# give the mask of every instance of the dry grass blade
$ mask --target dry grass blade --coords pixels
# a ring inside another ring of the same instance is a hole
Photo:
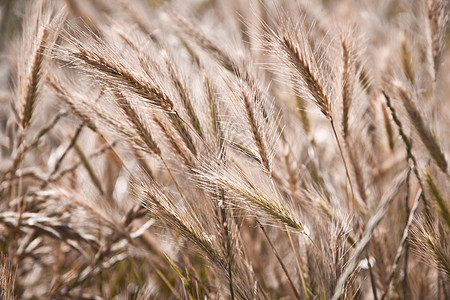
[[[104,195],[104,190],[103,190],[101,182],[98,176],[94,170],[93,167],[84,153],[79,146],[75,142],[74,148],[80,158],[81,163],[83,164],[88,172],[91,179],[94,184],[99,191],[101,195]]]
[[[64,159],[72,148],[76,145],[76,142],[82,132],[82,130],[84,127],[84,123],[83,123],[79,125],[73,136],[62,155],[59,158],[56,162],[52,172],[51,173],[49,177],[52,177],[59,169]],[[45,187],[46,185],[42,186]]]
[[[383,117],[384,125],[388,141],[388,144],[391,151],[393,151],[394,147],[394,138],[393,131],[389,116],[387,110],[386,106],[383,104],[382,103],[381,108],[383,115]]]
[[[356,153],[355,154],[356,149],[352,149],[351,147],[348,147],[347,152],[348,150],[348,154],[350,161],[350,163],[354,172],[356,182],[356,186],[359,194],[364,203],[368,202],[367,201],[367,194],[366,190],[364,174],[363,173],[360,166],[360,163],[357,158],[358,157]]]
[[[78,162],[60,171],[59,173],[52,177],[48,179],[48,183],[55,182],[56,182],[62,178],[66,175],[74,172],[77,168],[83,164],[83,162],[82,161],[78,161]],[[114,147],[117,143],[117,141],[112,142],[114,143],[108,144],[106,145],[96,151],[88,156],[88,160],[99,156],[103,154],[107,151]]]

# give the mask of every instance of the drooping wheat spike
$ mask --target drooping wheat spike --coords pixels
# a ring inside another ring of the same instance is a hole
[[[41,84],[44,70],[44,58],[46,50],[56,39],[59,33],[59,29],[65,17],[63,12],[55,16],[52,11],[52,9],[48,2],[44,0],[39,0],[29,5],[26,15],[24,26],[25,32],[23,36],[22,47],[20,55],[18,70],[18,97],[21,105],[20,114],[21,119],[20,122],[24,132],[30,124],[33,114]]]
[[[74,29],[75,33],[71,34],[68,33],[63,36],[74,48],[57,48],[57,58],[67,63],[76,65],[83,71],[93,76],[97,79],[99,83],[115,88],[121,87],[126,91],[140,97],[156,108],[160,109],[166,112],[173,113],[173,103],[169,97],[155,85],[154,81],[144,72],[139,72],[132,64],[132,62],[128,63],[121,55],[118,49],[112,48],[108,45],[99,37],[93,34]]]
[[[202,127],[197,113],[194,108],[192,101],[190,97],[188,88],[185,83],[181,80],[180,75],[174,66],[173,60],[169,56],[166,51],[163,50],[161,56],[168,70],[169,78],[172,82],[187,113],[190,120],[190,124],[183,120],[174,106],[168,117],[172,124],[183,140],[186,146],[195,157],[197,154],[197,148],[193,138],[190,132],[193,131],[193,133],[203,140],[204,137]],[[120,37],[125,40],[127,44],[131,46],[138,55],[140,66],[144,69],[147,74],[152,74],[156,77],[158,77],[158,73],[162,73],[161,67],[144,52],[139,48],[140,46],[123,35],[124,34],[119,33]],[[160,85],[156,85],[155,88],[161,90],[163,95],[167,89],[164,91]],[[147,67],[151,64],[151,68]]]
[[[243,204],[249,207],[249,211],[259,210],[261,216],[265,216],[269,222],[280,222],[297,231],[304,233],[304,228],[299,216],[291,206],[283,201],[276,195],[269,194],[255,186],[237,166],[233,166],[230,161],[226,169],[220,167],[224,163],[210,160],[202,163],[203,167],[197,176],[197,180],[206,186],[212,182],[216,183],[225,190],[239,198]]]
[[[173,19],[178,25],[180,29],[196,41],[203,49],[209,53],[220,62],[223,67],[230,72],[235,73],[237,64],[235,62],[227,53],[223,51],[217,46],[204,34],[193,24],[178,14],[174,10],[169,12]]]
[[[422,142],[428,151],[438,167],[445,173],[447,173],[447,161],[440,147],[436,138],[427,125],[413,101],[406,91],[401,87],[397,87],[400,99],[401,99],[410,119],[414,126]]]
[[[426,33],[427,43],[428,60],[430,63],[431,69],[430,71],[432,79],[431,88],[432,88],[433,112],[434,125],[437,125],[438,112],[439,106],[437,96],[437,78],[441,53],[444,46],[444,40],[449,18],[449,10],[450,4],[444,0],[426,0],[427,18],[427,23],[425,27],[428,29]]]
[[[161,130],[162,132],[169,142],[169,144],[172,149],[173,153],[181,158],[186,166],[192,166],[193,164],[192,158],[190,153],[181,145],[179,144],[179,140],[175,134],[169,126],[163,120],[156,116],[155,117],[154,115],[153,120],[158,126]]]
[[[296,91],[301,95],[307,95],[309,99],[319,108],[322,113],[330,122],[344,165],[352,196],[351,200],[354,206],[357,206],[354,195],[352,182],[348,168],[338,136],[336,131],[331,109],[331,104],[330,91],[324,84],[325,76],[320,68],[308,39],[302,23],[295,24],[287,16],[287,20],[280,21],[282,22],[278,27],[276,33],[273,29],[267,28],[270,33],[268,37],[267,46],[281,61],[284,65],[285,69],[281,72],[284,77],[283,72],[288,74],[289,80],[294,80],[294,86],[300,90]]]
[[[178,210],[173,201],[166,196],[160,189],[156,187],[154,182],[152,185],[140,183],[137,187],[142,194],[139,198],[141,202],[148,210],[153,215],[162,221],[176,231],[192,242],[197,246],[214,261],[226,267],[226,265],[220,252],[216,249],[214,247],[210,239],[203,235],[205,231],[198,227],[200,224],[193,220],[187,220],[189,214],[186,214]]]
[[[231,218],[229,199],[227,197],[223,189],[218,188],[216,195],[218,202],[219,217],[219,221],[222,227],[223,236],[223,240],[222,244],[224,249],[224,253],[227,260],[228,270],[229,283],[230,295],[232,299],[234,298],[233,277],[233,263],[236,244],[234,240],[233,227],[233,222]]]
[[[125,96],[119,92],[115,92],[114,96],[117,104],[124,112],[129,122],[131,123],[142,140],[152,152],[159,156],[161,155],[161,151],[158,145],[154,140],[148,126],[144,121],[142,117],[137,112]]]
[[[246,88],[243,82],[239,82],[239,99],[243,105],[247,122],[250,128],[252,138],[255,145],[256,145],[258,156],[259,161],[269,175],[272,176],[271,162],[271,158],[269,156],[269,151],[266,138],[267,132],[263,132],[264,128],[263,126],[265,122],[262,119],[261,112],[256,109],[263,104],[261,102],[262,100],[257,98],[258,94],[256,90],[251,88]]]
[[[191,134],[190,133],[186,125],[187,124],[177,113],[175,114],[169,114],[168,117],[175,129],[179,134],[187,148],[189,149],[192,154],[192,155],[197,156],[197,148]]]
[[[95,100],[79,90],[74,92],[72,102],[76,100],[77,112],[74,111],[79,117],[83,123],[87,124],[96,121],[100,124],[94,127],[98,129],[101,124],[103,130],[107,128],[131,143],[136,148],[143,150],[147,153],[151,154],[155,154],[154,149],[151,148],[141,139],[139,134],[136,134],[136,130],[132,122],[127,122],[128,118],[122,109],[114,109],[119,106],[116,103],[118,99],[114,95],[114,93],[106,94],[102,92],[100,94]],[[98,103],[102,98],[106,98],[112,106],[107,109],[102,104]],[[114,113],[121,115],[122,112],[124,118],[118,118]],[[68,88],[64,83],[62,88]],[[84,86],[82,87],[89,91],[88,87]],[[72,86],[67,92],[71,91]],[[146,127],[142,124],[143,127]]]
[[[171,229],[178,233],[198,248],[214,266],[218,268],[219,274],[223,274],[227,277],[229,273],[229,267],[227,259],[218,247],[216,239],[208,235],[208,231],[207,224],[202,224],[191,211],[187,211],[186,209],[176,205],[173,199],[164,193],[156,182],[151,181],[147,178],[145,181],[135,182],[135,192],[137,197],[144,207],[154,216],[165,224]],[[245,280],[237,273],[233,273],[233,277],[238,276],[235,282],[233,280],[233,290],[240,298],[246,298],[251,295],[243,283]],[[240,279],[244,281],[241,282],[237,281]],[[227,278],[229,280],[232,278]]]
[[[341,38],[342,56],[343,65],[342,70],[342,108],[343,106],[342,115],[342,126],[344,141],[348,135],[349,110],[352,103],[353,95],[353,80],[351,72],[354,62],[352,61],[353,57],[352,49],[348,42],[345,38]]]
[[[35,8],[33,7],[30,12],[34,18],[34,27],[25,25],[28,30],[32,29],[31,33],[24,37],[24,43],[30,43],[30,39],[32,41],[30,46],[25,46],[23,56],[27,58],[27,63],[19,65],[19,86],[21,86],[19,98],[21,105],[21,124],[23,129],[26,130],[31,120],[36,101],[39,83],[41,76],[41,71],[45,42],[48,36],[48,29],[46,26],[49,22],[48,15],[46,20],[43,19],[44,8],[43,5],[43,1],[39,1],[39,6]],[[38,23],[43,21],[44,25]]]
[[[60,99],[69,106],[73,113],[79,117],[92,131],[98,131],[94,121],[91,118],[86,112],[82,110],[82,106],[80,104],[83,100],[79,99],[83,97],[77,90],[77,88],[71,85],[69,79],[64,77],[62,73],[55,71],[47,76],[46,82],[57,94]],[[59,74],[56,77],[55,74]]]
[[[65,39],[77,49],[75,50],[68,48],[58,48],[57,58],[68,63],[77,65],[83,71],[95,77],[98,83],[112,89],[119,89],[120,86],[125,92],[133,94],[140,97],[146,103],[157,109],[164,111],[190,151],[195,155],[197,154],[196,146],[190,132],[186,126],[187,124],[180,116],[174,107],[174,103],[157,81],[157,74],[150,74],[146,70],[141,73],[137,67],[142,67],[142,62],[136,62],[136,58],[127,60],[122,54],[119,49],[112,47],[99,37],[91,33],[87,33],[74,29],[75,34],[66,34]],[[105,78],[110,79],[105,82]]]
[[[431,264],[446,276],[450,278],[450,243],[448,231],[444,230],[442,235],[437,227],[440,225],[431,224],[429,220],[427,220],[422,218],[415,222],[411,230],[411,241],[415,252],[429,264]]]
[[[433,70],[433,80],[436,81],[437,74],[439,66],[440,55],[443,47],[443,43],[445,32],[449,17],[448,12],[448,6],[450,5],[443,0],[426,0],[427,7],[428,25],[429,50],[432,62]]]
[[[350,108],[351,108],[354,96],[354,86],[357,81],[356,79],[358,75],[356,71],[357,57],[354,42],[349,36],[351,31],[340,37],[340,44],[342,55],[342,66],[341,70],[342,90],[341,94],[342,100],[342,121],[341,119],[342,134],[344,141],[344,146],[346,147],[351,166],[354,172],[358,192],[365,203],[367,199],[363,173],[361,169],[360,164],[357,160],[356,155],[357,150],[352,148],[349,139],[350,135],[349,128],[349,124]]]
[[[286,24],[282,24],[279,29],[278,33],[271,29],[269,38],[270,44],[268,45],[273,52],[279,57],[287,68],[287,72],[289,72],[296,82],[301,84],[296,86],[301,94],[306,93],[309,99],[313,101],[328,119],[332,119],[329,96],[323,85],[321,75],[315,58],[313,52],[301,25]]]
[[[181,80],[177,72],[172,64],[171,60],[167,54],[163,54],[163,58],[168,70],[170,78],[172,81],[177,91],[183,105],[189,117],[191,123],[198,135],[202,138],[204,137],[202,128],[200,122],[189,95],[188,90],[185,85]]]
[[[217,141],[217,145],[216,149],[222,151],[224,140],[224,134],[221,121],[221,116],[219,113],[219,102],[218,102],[216,89],[211,80],[206,75],[203,82],[206,100],[208,104],[208,108],[210,123],[211,130],[213,135],[213,139]]]
[[[40,80],[43,57],[42,53],[44,48],[44,44],[48,34],[47,28],[44,28],[39,46],[37,50],[33,61],[32,60],[31,72],[28,78],[28,84],[24,86],[26,90],[21,98],[22,104],[22,120],[21,124],[24,130],[29,126],[35,105],[38,92],[38,85]]]

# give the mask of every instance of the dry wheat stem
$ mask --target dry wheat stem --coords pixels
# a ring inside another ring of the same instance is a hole
[[[344,287],[348,279],[355,270],[356,267],[361,254],[364,250],[369,242],[374,231],[386,213],[389,204],[391,203],[399,188],[403,183],[406,178],[406,172],[402,172],[401,174],[397,175],[389,191],[385,194],[384,194],[376,211],[367,224],[366,228],[362,237],[356,246],[351,258],[344,271],[339,278],[332,299],[335,300],[339,299],[344,291]]]
[[[381,300],[385,298],[390,289],[391,283],[394,276],[398,268],[400,259],[409,235],[409,231],[412,224],[414,220],[415,214],[416,211],[420,202],[419,201],[421,197],[422,192],[423,191],[419,190],[416,196],[414,201],[413,206],[409,215],[407,223],[404,229],[401,241],[396,253],[392,267],[391,273],[390,273],[385,285],[385,289],[381,297]]]
[[[386,101],[386,103],[391,113],[392,118],[398,129],[400,137],[401,137],[403,142],[404,142],[408,157],[412,162],[412,167],[416,178],[422,190],[424,189],[424,187],[420,176],[418,170],[417,162],[415,157],[412,153],[412,147],[411,143],[404,133],[402,125],[400,121],[397,116],[396,112],[391,103],[389,96],[383,91],[382,92]],[[424,202],[425,209],[427,216],[430,216],[429,207],[428,203],[426,199],[425,195],[422,194],[422,198]]]

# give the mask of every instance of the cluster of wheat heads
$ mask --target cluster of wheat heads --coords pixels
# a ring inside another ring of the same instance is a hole
[[[449,12],[445,0],[363,1],[290,1],[262,0],[246,1],[4,0],[0,6],[0,294],[2,299],[450,299],[450,186],[448,164],[450,144]]]

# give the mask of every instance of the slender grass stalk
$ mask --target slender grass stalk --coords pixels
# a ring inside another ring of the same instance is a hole
[[[397,127],[401,138],[405,145],[408,157],[412,162],[412,166],[416,179],[417,179],[421,189],[423,190],[423,184],[420,176],[418,171],[417,162],[415,157],[412,152],[412,146],[410,140],[406,136],[403,130],[402,125],[400,121],[397,116],[396,112],[391,103],[389,96],[383,91],[384,96],[388,107],[391,113],[393,120]],[[422,199],[423,199],[427,216],[430,216],[429,205],[424,195],[422,195]]]
[[[272,249],[284,272],[290,284],[292,290],[296,298],[297,299],[301,299],[296,287],[289,273],[278,252],[269,237],[264,227],[259,221],[257,218],[257,222],[259,226],[263,232]]]
[[[402,238],[399,246],[397,250],[392,269],[387,280],[385,290],[382,295],[380,299],[385,299],[389,291],[392,280],[399,266],[399,262],[403,251],[407,242],[408,237],[410,228],[414,220],[415,214],[416,211],[420,202],[419,201],[421,197],[422,192],[420,189],[415,199],[413,206],[409,215],[407,223],[403,232]]]
[[[307,299],[309,299],[309,294],[307,289],[302,269],[299,262],[298,256],[293,243],[292,238],[289,232],[289,230],[286,225],[285,227],[286,233],[288,236],[290,242],[291,248],[294,253],[294,255],[296,262],[297,267],[299,275],[299,276],[301,280],[303,291]]]
[[[385,214],[388,206],[392,201],[400,186],[406,178],[406,172],[403,172],[396,177],[392,186],[390,190],[383,196],[377,209],[374,215],[370,219],[365,229],[364,234],[360,240],[357,244],[351,258],[344,271],[341,275],[336,286],[332,299],[339,299],[344,292],[346,283],[348,279],[354,271],[357,266],[357,263],[361,254],[364,250],[369,242],[374,231]]]

